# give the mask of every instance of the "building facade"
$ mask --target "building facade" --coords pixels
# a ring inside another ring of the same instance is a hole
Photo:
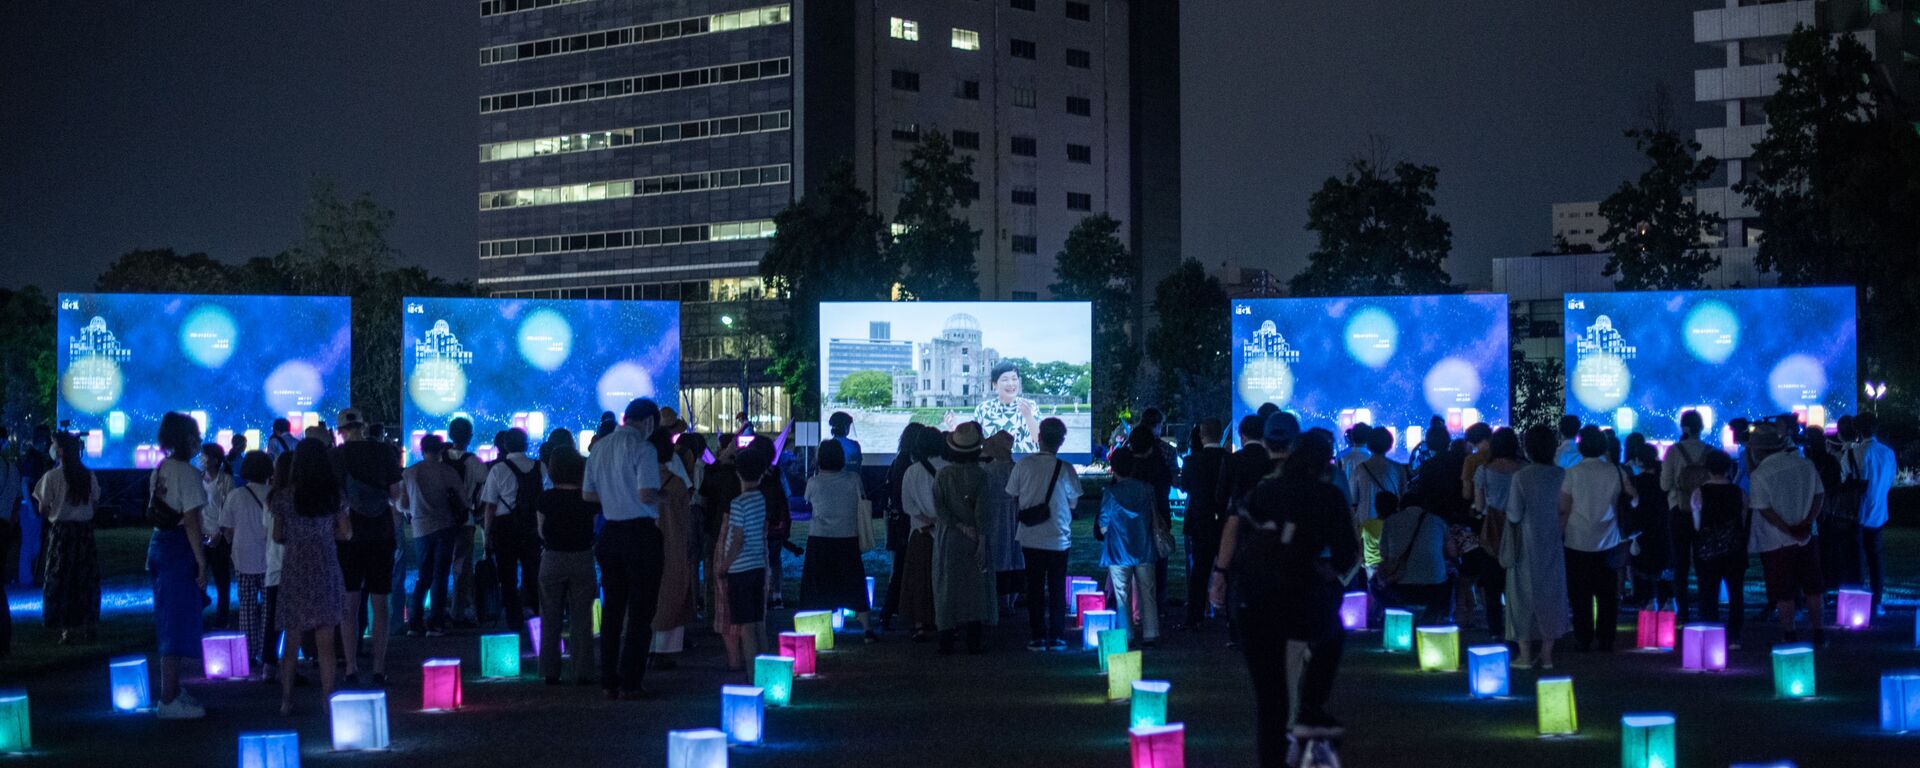
[[[895,379],[910,381],[911,403],[895,402],[896,406],[927,408],[967,407],[977,404],[987,390],[989,372],[1001,359],[998,351],[982,346],[983,336],[977,318],[965,313],[957,313],[948,317],[939,336],[920,344],[918,366],[913,375]]]
[[[1602,250],[1601,237],[1607,229],[1606,220],[1599,214],[1599,201],[1559,203],[1552,204],[1552,224],[1551,241],[1557,250],[1563,246],[1573,251],[1586,250],[1593,251]]]
[[[866,338],[828,338],[827,353],[823,362],[827,367],[827,390],[823,393],[826,401],[833,401],[838,394],[841,382],[850,374],[857,371],[881,371],[896,375],[910,373],[914,367],[913,347],[910,340],[891,338],[891,322],[875,321],[869,323],[869,332]]]

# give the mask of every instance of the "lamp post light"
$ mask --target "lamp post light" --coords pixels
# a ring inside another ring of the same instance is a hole
[[[1882,399],[1888,390],[1886,382],[1877,382],[1867,381],[1864,386],[1864,393],[1868,399],[1872,402],[1874,413],[1877,417],[1878,402]]]
[[[729,314],[722,314],[719,321],[726,328],[728,335],[736,341],[736,351],[740,356],[741,363],[739,384],[740,402],[740,411],[748,414],[751,420],[750,396],[748,379],[749,375],[748,357],[744,342],[738,337],[732,336],[736,320]]]

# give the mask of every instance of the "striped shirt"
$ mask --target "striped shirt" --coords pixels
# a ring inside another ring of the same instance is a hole
[[[743,534],[741,550],[731,563],[728,573],[741,573],[767,567],[766,506],[763,494],[756,492],[746,492],[732,500],[729,518],[729,528],[740,529]],[[731,530],[727,535],[731,540]]]

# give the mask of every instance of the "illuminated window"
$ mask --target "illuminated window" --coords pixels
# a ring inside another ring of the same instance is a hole
[[[788,57],[671,72],[484,96],[480,97],[480,112],[487,113],[568,103],[619,98],[641,94],[710,86],[734,82],[783,77],[790,75],[791,61]]]
[[[895,39],[910,41],[919,41],[919,25],[917,21],[892,16],[890,20],[890,35]]]
[[[768,238],[775,235],[775,223],[770,220],[745,221],[635,229],[486,241],[479,242],[479,258],[484,259],[499,259],[582,251],[659,247],[695,243]],[[483,278],[478,282],[485,284],[574,277],[594,277],[633,272],[612,270],[603,272],[581,272],[565,275]]]
[[[682,122],[667,123],[586,133],[482,144],[480,148],[480,161],[485,162],[511,160],[538,156],[697,140],[720,136],[787,130],[791,128],[791,112],[779,111]]]
[[[480,65],[487,66],[528,59],[570,54],[599,49],[646,44],[693,36],[789,23],[791,19],[791,6],[782,4],[720,14],[680,19],[560,37],[547,38],[485,48],[480,50]],[[496,14],[528,9],[538,3],[538,7],[576,2],[581,0],[500,0]],[[487,6],[483,4],[482,13],[487,16]]]
[[[788,183],[791,179],[789,165],[773,165],[681,174],[675,174],[609,181],[485,192],[479,194],[479,206],[481,210],[586,202],[633,197],[683,193]]]
[[[953,27],[951,37],[951,47],[958,49],[972,51],[976,51],[980,49],[979,33],[975,31]]]

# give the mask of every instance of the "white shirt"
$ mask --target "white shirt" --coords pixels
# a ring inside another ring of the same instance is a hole
[[[477,510],[477,505],[489,474],[489,467],[474,454],[449,448],[446,455],[447,460],[457,465],[456,474],[464,472],[458,476],[464,488],[462,498]],[[468,520],[462,519],[459,524],[468,524]]]
[[[1374,502],[1377,492],[1384,491],[1398,496],[1405,491],[1409,475],[1408,466],[1383,456],[1374,456],[1357,463],[1348,478],[1351,485],[1351,494],[1355,507],[1354,519],[1361,523],[1377,518]]]
[[[228,492],[223,509],[232,532],[232,561],[236,571],[245,574],[264,574],[267,570],[267,549],[270,542],[267,519],[270,515],[264,502],[269,491],[268,485],[260,483],[250,483]]]
[[[206,490],[202,482],[202,473],[187,462],[168,459],[162,461],[154,470],[150,479],[149,491],[151,495],[155,483],[164,484],[165,495],[159,498],[175,511],[183,515],[196,510],[201,510],[207,505]]]
[[[202,511],[202,532],[209,538],[215,536],[221,528],[230,527],[225,515],[223,507],[227,495],[233,488],[231,477],[223,473],[207,479],[202,472],[201,477],[206,503]]]
[[[1812,462],[1795,451],[1786,450],[1767,457],[1751,472],[1751,488],[1747,504],[1752,510],[1770,509],[1788,525],[1796,525],[1808,519],[1813,513],[1811,506],[1815,497],[1824,493],[1824,486]],[[1761,553],[1806,543],[1812,539],[1795,539],[1755,513],[1751,528],[1750,552]]]
[[[853,538],[858,535],[859,505],[864,489],[859,475],[852,471],[818,472],[808,483],[804,496],[814,511],[808,535],[834,538]]]
[[[902,482],[902,505],[914,528],[924,528],[935,524],[936,516],[933,487],[936,472],[950,463],[942,458],[935,458],[924,462],[916,461],[904,474]],[[927,465],[932,465],[934,472],[927,471]]]
[[[501,462],[494,465],[488,474],[480,498],[482,502],[496,505],[494,515],[498,517],[512,514],[517,503],[518,481],[513,474],[517,471],[523,474],[531,467],[538,480],[541,471],[537,463],[523,453],[515,452],[507,455]],[[509,469],[508,464],[512,464],[513,468]]]
[[[1581,461],[1583,457],[1578,452],[1576,439],[1562,439],[1556,448],[1555,463],[1562,468],[1570,468]]]
[[[1052,520],[1038,525],[1017,525],[1015,538],[1020,547],[1049,551],[1067,551],[1071,544],[1072,509],[1084,491],[1073,465],[1058,460],[1053,453],[1037,453],[1026,456],[1016,463],[1009,477],[1006,492],[1015,496],[1016,510],[1039,505],[1046,499],[1050,480],[1058,463],[1059,475],[1052,487],[1053,492],[1050,504]]]
[[[76,505],[67,502],[68,484],[62,471],[57,467],[43,474],[34,493],[39,509],[47,518],[49,522],[87,522],[92,520],[100,493],[98,483],[93,474],[88,472],[88,482],[92,485],[87,503]]]
[[[658,490],[662,483],[660,462],[653,446],[639,430],[630,426],[623,425],[594,446],[587,462],[582,492],[597,496],[604,516],[609,521],[622,521],[639,519],[659,519],[657,505],[641,502],[639,491],[645,489]]]
[[[1859,519],[1862,526],[1872,528],[1884,527],[1889,519],[1888,496],[1897,476],[1896,455],[1890,447],[1876,439],[1868,439],[1849,446],[1847,452],[1866,484]],[[1853,472],[1843,456],[1842,467],[1842,477],[1851,478]]]
[[[1565,547],[1584,552],[1604,552],[1620,544],[1616,504],[1624,489],[1624,471],[1600,457],[1586,457],[1567,469],[1561,484],[1561,496],[1571,498],[1571,511],[1566,523]]]

